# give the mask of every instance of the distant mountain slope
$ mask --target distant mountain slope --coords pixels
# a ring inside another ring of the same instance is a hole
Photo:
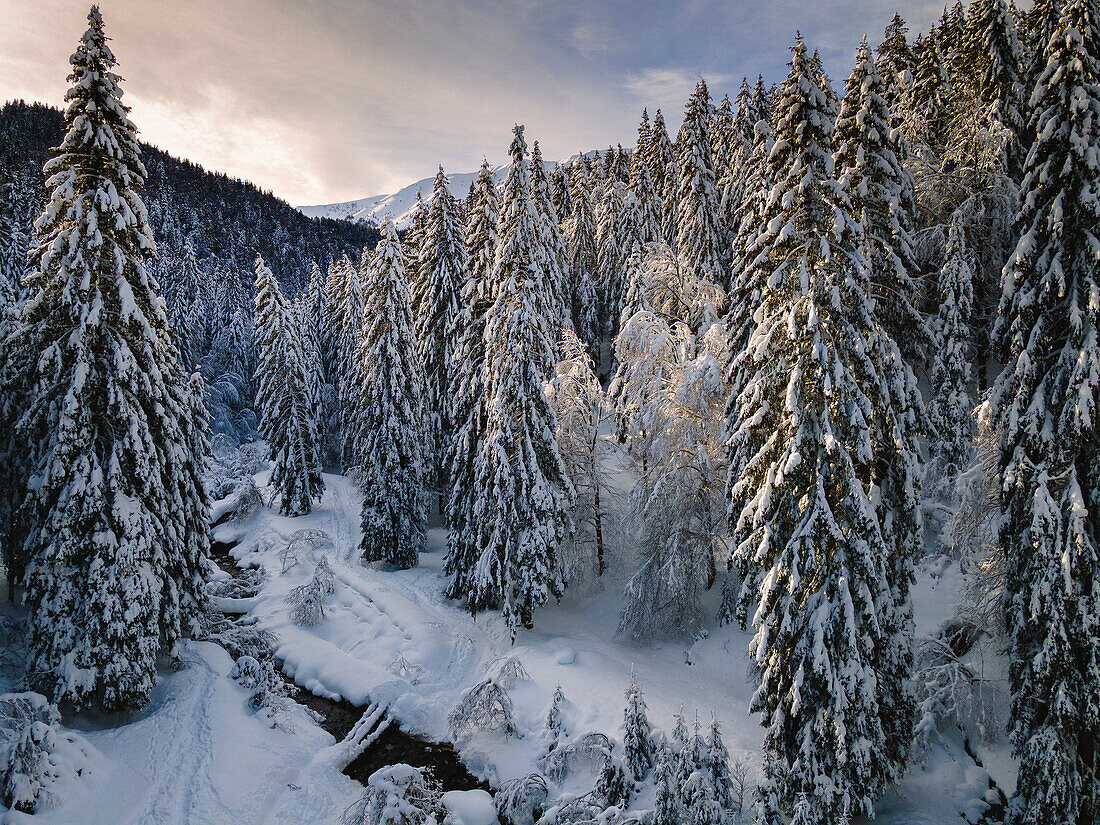
[[[373,246],[379,233],[361,223],[308,218],[283,201],[251,184],[172,156],[161,150],[143,143],[141,153],[149,175],[143,194],[162,259],[189,239],[200,262],[207,268],[237,272],[244,288],[250,286],[252,262],[259,251],[288,290],[295,291],[306,282],[312,261],[324,265],[328,260],[345,253],[356,259],[364,246]],[[14,101],[0,106],[0,177],[13,181],[27,233],[33,220],[41,213],[46,197],[42,168],[52,148],[62,139],[62,111],[50,106]]]
[[[430,202],[434,184],[434,175],[411,184],[393,194],[372,196],[348,202],[322,205],[298,206],[298,211],[309,217],[345,220],[363,223],[372,226],[380,226],[385,220],[393,220],[398,229],[404,229],[411,221],[418,192],[426,202]],[[475,171],[449,175],[449,189],[456,198],[465,198],[477,175]],[[494,180],[499,187],[504,181],[508,170],[507,165],[493,168]],[[548,173],[560,164],[556,161],[545,161],[544,165]],[[575,155],[560,163],[567,164],[581,156]]]
[[[346,220],[358,222],[373,226],[380,226],[385,220],[393,220],[398,229],[404,229],[412,219],[418,192],[425,201],[430,202],[434,184],[434,175],[409,185],[393,194],[374,196],[343,203],[298,207],[298,211],[309,217]],[[472,182],[476,179],[477,172],[449,174],[449,189],[456,198],[466,198]],[[496,167],[494,171],[494,179],[500,185],[506,176],[507,167]],[[557,165],[547,163],[547,168]]]

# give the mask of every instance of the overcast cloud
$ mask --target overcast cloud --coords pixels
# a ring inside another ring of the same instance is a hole
[[[735,91],[743,74],[778,82],[786,74],[787,48],[800,28],[810,47],[819,49],[836,84],[842,82],[863,33],[875,44],[896,8],[909,20],[912,35],[939,17],[943,2],[868,0],[688,0],[682,3],[647,0],[238,0],[100,0],[134,120],[146,140],[174,154],[254,182],[297,205],[342,201],[392,191],[432,173],[438,163],[455,172],[474,170],[484,155],[493,163],[504,161],[513,123],[526,123],[529,139],[538,139],[547,159],[616,143],[631,144],[642,106],[663,108],[671,129],[678,124],[683,103],[699,76],[706,78],[715,98]],[[86,24],[87,0],[0,0],[0,99],[21,98],[61,105],[70,55]]]

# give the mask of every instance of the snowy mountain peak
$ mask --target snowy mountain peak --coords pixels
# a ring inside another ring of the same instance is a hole
[[[430,204],[434,185],[434,174],[407,186],[395,193],[373,196],[342,203],[302,206],[296,208],[307,217],[339,219],[379,226],[387,220],[392,220],[398,229],[405,229],[412,220],[418,193],[425,202]],[[448,175],[450,192],[457,198],[464,199],[477,175],[476,171]],[[493,167],[494,182],[499,186],[505,181],[508,165]],[[552,171],[560,164],[556,161],[545,161],[544,165],[548,173]],[[580,157],[579,153],[560,163],[567,164]]]

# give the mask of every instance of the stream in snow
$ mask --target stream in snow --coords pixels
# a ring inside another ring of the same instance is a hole
[[[452,744],[415,736],[404,730],[391,719],[366,750],[349,763],[342,771],[348,777],[364,785],[371,774],[383,767],[399,763],[430,769],[431,775],[440,782],[445,791],[482,789],[489,792],[490,786],[472,775],[460,759]],[[319,725],[339,742],[344,740],[362,718],[367,707],[355,705],[348,701],[320,696],[297,685],[284,673],[279,662],[278,674],[285,680],[295,701],[320,715]],[[211,557],[222,570],[236,578],[244,573],[231,554],[236,542],[215,542],[211,542]]]

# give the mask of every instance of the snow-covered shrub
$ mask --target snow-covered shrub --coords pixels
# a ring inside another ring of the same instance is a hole
[[[916,664],[914,675],[919,705],[917,722],[914,730],[915,747],[918,752],[928,751],[942,725],[953,724],[965,730],[974,730],[987,742],[1003,730],[1008,699],[1004,692],[1000,675],[983,673],[986,657],[981,645],[988,637],[984,628],[976,626],[964,619],[956,618],[943,623],[934,635],[919,641],[916,647]]]
[[[237,659],[229,674],[230,678],[235,680],[243,687],[250,690],[262,684],[264,678],[263,669],[259,661],[250,655],[243,655]]]
[[[262,568],[247,568],[241,570],[238,574],[208,581],[206,587],[207,594],[213,597],[226,598],[247,598],[257,595],[266,577]]]
[[[464,693],[461,699],[448,716],[448,721],[453,737],[457,740],[480,732],[499,732],[509,736],[517,736],[518,732],[515,724],[513,703],[506,690],[499,682],[490,678],[476,685]]]
[[[271,659],[260,661],[251,656],[245,655],[238,658],[228,675],[249,692],[248,704],[266,718],[272,727],[289,728],[286,718],[291,706],[290,689],[284,680],[276,673],[274,663]]]
[[[335,593],[335,575],[331,567],[328,562],[327,556],[322,556],[318,562],[313,575],[314,580],[325,595],[331,595]]]
[[[602,771],[605,765],[611,758],[612,748],[610,740],[602,733],[590,732],[571,742],[559,746],[540,759],[540,766],[545,774],[552,782],[559,783],[568,775],[579,770]]]
[[[234,618],[208,609],[202,616],[198,638],[221,645],[235,659],[246,655],[262,661],[273,657],[277,639],[273,633],[257,626],[254,619],[247,617]]]
[[[343,812],[340,821],[341,825],[427,825],[436,822],[442,811],[440,800],[442,794],[439,783],[431,777],[428,769],[420,769],[404,764],[396,764],[378,769],[367,779],[367,789],[363,796]]]
[[[53,804],[55,799],[49,788],[60,776],[60,764],[57,754],[60,738],[58,725],[60,718],[57,708],[39,693],[27,692],[0,694],[0,801],[10,808],[26,813],[33,813],[41,806]]]
[[[0,770],[0,797],[6,806],[25,813],[34,813],[38,806],[53,804],[54,798],[48,788],[59,776],[58,768],[51,757],[57,745],[56,738],[50,725],[35,720],[23,728],[18,739],[8,748]]]
[[[585,794],[565,799],[548,809],[539,821],[539,825],[638,825],[642,822],[648,822],[644,814],[640,819],[638,815],[626,813],[616,806],[606,806],[601,803],[594,791]]]
[[[523,777],[506,781],[501,786],[494,800],[497,815],[502,825],[534,825],[543,814],[549,794],[545,778],[539,774],[534,773]]]
[[[510,690],[515,687],[516,683],[522,681],[531,681],[531,677],[523,666],[518,657],[511,656],[501,663],[495,680],[500,686],[506,690]]]
[[[291,590],[285,601],[291,607],[290,618],[299,627],[315,627],[324,620],[324,603],[331,594],[335,592],[335,578],[326,558],[322,557],[309,581]]]
[[[286,546],[280,551],[279,556],[282,567],[282,572],[285,573],[298,564],[303,557],[316,551],[333,549],[334,545],[331,537],[323,531],[312,529],[302,529],[291,535]]]
[[[399,652],[387,670],[401,678],[408,680],[412,684],[418,684],[424,671],[424,667],[410,662]]]
[[[214,523],[239,523],[245,521],[263,506],[262,496],[251,476],[229,479],[216,484],[210,491],[211,498],[216,502],[212,510]]]

